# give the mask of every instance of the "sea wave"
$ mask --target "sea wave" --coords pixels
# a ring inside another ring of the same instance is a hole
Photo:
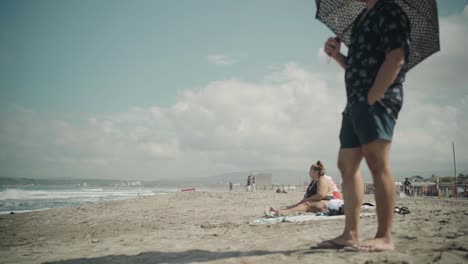
[[[144,196],[151,196],[176,191],[173,189],[151,188],[103,188],[59,189],[30,189],[13,188],[0,191],[0,213],[18,212],[36,210],[50,208],[77,206],[105,201],[119,200]]]

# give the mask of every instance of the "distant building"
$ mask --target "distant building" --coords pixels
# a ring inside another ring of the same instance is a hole
[[[142,185],[140,181],[131,181],[133,182],[128,182],[128,186],[141,186]]]
[[[136,186],[140,186],[144,185],[140,182],[142,181],[124,181],[120,182],[113,184],[113,187],[128,187]]]
[[[262,186],[270,187],[272,183],[272,173],[253,173],[249,175],[255,177],[256,188],[259,189],[264,187]]]

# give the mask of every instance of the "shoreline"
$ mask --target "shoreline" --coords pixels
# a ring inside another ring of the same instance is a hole
[[[113,187],[98,187],[94,188],[86,187],[70,188],[67,186],[46,186],[31,188],[28,186],[17,187],[3,186],[4,188],[0,192],[0,215],[15,213],[22,213],[46,210],[50,209],[75,207],[111,201],[115,201],[141,197],[146,196],[153,196],[168,193],[180,191],[175,188],[159,188],[121,187],[117,188]]]
[[[441,263],[466,263],[468,250],[468,200],[441,198],[397,198],[396,206],[407,206],[412,213],[405,215],[394,214],[393,233],[397,252],[365,253],[355,253],[330,250],[312,251],[310,247],[325,239],[332,238],[342,232],[344,220],[316,221],[267,225],[249,225],[250,221],[261,218],[265,207],[286,205],[298,201],[303,195],[303,191],[293,190],[285,194],[262,190],[254,191],[210,191],[179,192],[86,205],[72,208],[63,208],[0,216],[0,257],[3,263],[104,263],[108,262],[127,263],[185,263],[196,262],[219,263],[300,263],[321,261],[325,263],[363,263],[367,261],[397,263],[427,263],[437,259]],[[362,239],[370,238],[376,231],[376,216],[366,216],[361,218]],[[374,203],[373,195],[366,195],[364,202]]]

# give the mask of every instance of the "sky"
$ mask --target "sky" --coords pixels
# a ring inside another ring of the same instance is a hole
[[[107,178],[137,180],[179,179],[209,176],[235,172],[286,170],[303,171],[306,176],[311,163],[321,159],[327,168],[327,174],[340,178],[335,164],[339,146],[338,136],[341,122],[341,114],[346,102],[342,70],[322,53],[323,42],[333,34],[315,18],[315,1],[251,0],[247,1],[185,0],[172,1],[66,0],[2,0],[0,4],[0,177],[59,178]],[[468,0],[438,1],[441,42],[441,51],[426,60],[408,73],[404,88],[405,94],[404,105],[398,120],[392,145],[391,164],[396,179],[414,175],[428,176],[454,175],[452,141],[455,146],[457,173],[468,173],[468,51]],[[372,179],[364,162],[360,165],[366,180]]]

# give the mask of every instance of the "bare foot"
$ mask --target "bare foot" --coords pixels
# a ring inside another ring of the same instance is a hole
[[[269,211],[271,215],[276,216],[274,217],[280,216],[279,211],[281,210],[277,209],[276,209],[272,207],[271,206]]]
[[[393,242],[391,239],[381,238],[376,238],[374,239],[368,240],[361,243],[355,248],[359,249],[360,251],[371,252],[392,251],[396,250]]]
[[[357,247],[358,243],[358,237],[354,238],[350,235],[345,235],[343,234],[333,239],[323,241],[318,244],[317,243],[317,248],[336,248],[353,247]]]

